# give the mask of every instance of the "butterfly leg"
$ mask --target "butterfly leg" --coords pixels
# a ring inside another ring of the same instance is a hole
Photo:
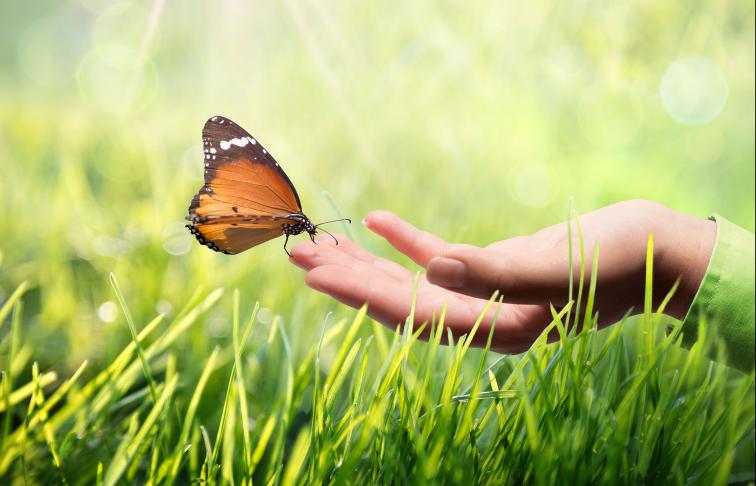
[[[290,258],[291,256],[291,255],[289,251],[287,249],[287,245],[289,237],[289,234],[285,234],[284,250]]]

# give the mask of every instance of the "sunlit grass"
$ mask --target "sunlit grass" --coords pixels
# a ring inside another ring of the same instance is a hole
[[[377,350],[372,337],[359,332],[366,322],[364,307],[350,320],[321,324],[321,337],[304,356],[292,356],[285,326],[276,320],[268,327],[257,322],[258,304],[242,327],[239,291],[231,295],[232,342],[178,365],[173,343],[227,300],[221,290],[196,295],[172,321],[160,315],[133,334],[132,341],[101,373],[83,380],[86,362],[68,379],[59,385],[53,372],[42,373],[34,361],[30,382],[14,384],[13,371],[20,343],[30,339],[19,327],[25,284],[0,309],[0,315],[10,316],[10,327],[1,344],[7,355],[1,399],[0,476],[37,483],[62,482],[68,484],[133,482],[155,484],[199,482],[214,484],[388,483],[397,482],[579,484],[584,483],[631,484],[654,482],[721,484],[729,479],[736,456],[753,451],[753,376],[736,373],[707,359],[716,350],[706,322],[700,339],[688,353],[679,354],[679,323],[669,334],[660,333],[660,317],[668,298],[656,309],[651,309],[651,262],[649,258],[645,312],[630,332],[624,320],[603,336],[596,332],[597,317],[591,311],[595,290],[595,272],[588,287],[582,325],[569,324],[569,315],[579,316],[577,301],[552,311],[553,320],[525,355],[496,357],[488,353],[494,326],[484,350],[473,353],[470,346],[478,325],[456,341],[444,326],[443,311],[437,322],[413,323],[411,316],[384,351]],[[560,336],[558,344],[547,345],[545,336],[555,328]],[[425,329],[430,331],[427,344],[417,340]],[[322,362],[325,350],[333,357],[327,366]],[[113,277],[112,284],[121,300],[121,290]]]
[[[440,322],[425,324],[434,334],[429,345],[415,340],[419,322],[395,334],[373,321],[308,290],[276,240],[230,259],[197,246],[181,225],[188,202],[201,183],[200,126],[212,114],[228,115],[264,142],[296,184],[306,212],[315,222],[350,216],[355,223],[340,230],[375,253],[418,268],[357,224],[369,209],[389,209],[452,242],[480,244],[531,232],[564,219],[565,200],[575,194],[575,208],[585,211],[624,199],[644,197],[702,218],[715,211],[753,230],[753,3],[578,3],[482,1],[474,9],[457,2],[359,3],[340,1],[212,2],[185,8],[161,2],[48,1],[0,4],[0,406],[0,482],[51,483],[217,481],[291,483],[302,481],[400,482],[404,480],[543,482],[709,482],[753,478],[753,393],[748,377],[707,360],[711,331],[689,353],[661,331],[675,322],[653,309],[604,331],[592,328],[593,276],[575,279],[571,308],[552,324],[561,338],[557,345],[538,344],[525,356],[503,357],[466,347],[467,339],[448,347]],[[689,127],[692,91],[676,91],[668,68],[695,55],[725,78],[728,98],[711,122]]]

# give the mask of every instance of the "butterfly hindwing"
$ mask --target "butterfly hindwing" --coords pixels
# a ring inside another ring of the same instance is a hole
[[[281,223],[291,223],[292,221],[285,219],[281,220],[268,217],[253,220],[230,217],[221,217],[209,220],[202,224],[187,225],[200,243],[216,251],[228,254],[236,254],[282,235]]]

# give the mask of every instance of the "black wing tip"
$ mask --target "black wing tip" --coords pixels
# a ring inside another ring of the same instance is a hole
[[[223,124],[238,125],[230,119],[224,116],[220,115],[215,115],[208,118],[204,126],[206,126],[214,124],[225,125]]]

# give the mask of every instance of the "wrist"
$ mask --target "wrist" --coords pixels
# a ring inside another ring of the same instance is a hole
[[[679,278],[679,284],[677,290],[667,306],[665,313],[677,319],[683,319],[691,306],[705,274],[715,246],[717,229],[714,221],[688,215],[669,209],[667,218],[663,218],[659,231],[658,248],[655,252],[654,290],[655,302],[660,302]]]

